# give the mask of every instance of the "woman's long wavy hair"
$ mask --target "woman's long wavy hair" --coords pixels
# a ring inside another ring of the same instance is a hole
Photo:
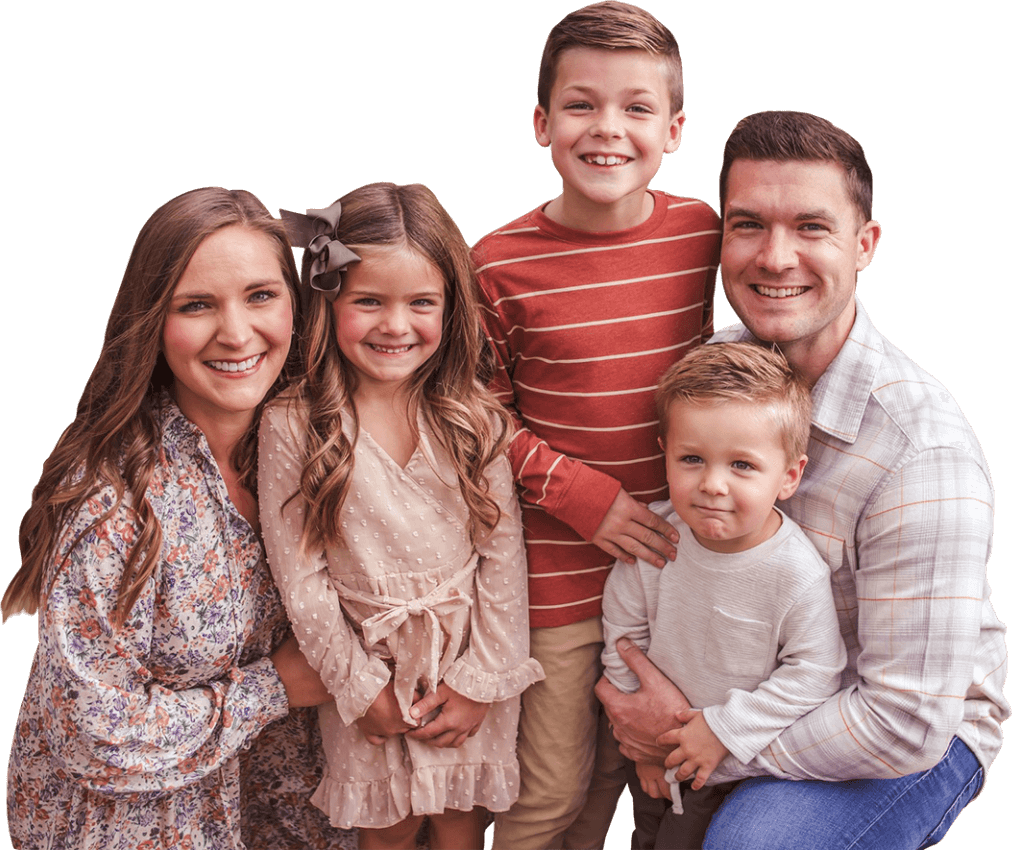
[[[158,459],[161,438],[155,406],[162,389],[170,387],[174,378],[160,350],[162,333],[172,294],[194,252],[204,239],[222,228],[237,225],[266,234],[273,240],[283,275],[290,289],[293,310],[297,310],[297,268],[286,232],[257,198],[247,191],[203,188],[181,194],[158,209],[146,222],[136,240],[107,325],[102,351],[79,402],[76,418],[63,433],[46,463],[20,527],[21,567],[4,594],[2,604],[3,619],[19,611],[35,613],[43,603],[43,581],[65,525],[75,516],[87,499],[108,485],[116,494],[115,504],[82,532],[67,551],[117,510],[127,492],[132,494],[138,529],[119,589],[114,621],[122,625],[161,557],[161,527],[144,495]],[[265,399],[257,410],[253,426],[235,447],[232,459],[246,486],[256,493],[256,424]],[[295,369],[294,351],[269,397],[275,393]]]
[[[373,246],[404,247],[419,253],[440,271],[446,287],[442,337],[436,352],[409,379],[409,420],[414,428],[419,410],[451,458],[469,514],[468,529],[474,542],[480,541],[497,523],[501,514],[484,475],[489,464],[505,447],[511,435],[509,415],[486,387],[492,372],[491,350],[480,327],[477,282],[468,247],[457,227],[430,190],[419,184],[399,186],[387,183],[365,185],[340,198],[341,214],[336,238],[350,248]],[[342,545],[340,518],[353,466],[353,443],[341,428],[342,415],[355,416],[356,375],[338,348],[331,303],[315,289],[310,295],[303,355],[306,373],[296,388],[309,417],[300,492],[306,503],[303,544],[309,550]],[[303,259],[303,287],[308,282],[311,259],[308,250]]]

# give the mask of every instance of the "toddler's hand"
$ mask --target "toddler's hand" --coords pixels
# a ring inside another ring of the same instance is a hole
[[[387,738],[404,733],[413,728],[404,722],[399,705],[394,694],[392,679],[380,692],[368,710],[356,722],[368,741],[375,745],[384,743]]]
[[[636,773],[643,791],[649,796],[655,799],[666,799],[671,800],[670,784],[664,778],[665,768],[659,765],[643,763],[636,763]]]
[[[679,711],[676,717],[686,725],[680,728],[666,732],[658,738],[658,743],[676,745],[665,761],[666,768],[678,768],[675,777],[680,782],[696,774],[691,787],[695,790],[701,789],[712,772],[729,751],[710,729],[701,712],[697,710]]]
[[[460,747],[466,740],[477,732],[489,709],[489,704],[474,701],[456,692],[444,683],[440,683],[435,691],[428,694],[413,705],[410,712],[412,717],[419,719],[441,705],[441,711],[432,721],[407,733],[408,737],[427,742],[436,748]]]
[[[675,560],[677,550],[673,544],[678,541],[678,533],[673,527],[631,496],[624,490],[620,490],[590,542],[595,544],[611,556],[633,565],[638,556],[660,568],[669,560]]]

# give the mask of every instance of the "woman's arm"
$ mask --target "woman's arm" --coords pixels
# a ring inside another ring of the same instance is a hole
[[[285,691],[269,658],[262,658],[250,664],[222,663],[221,653],[237,652],[210,622],[229,604],[224,598],[203,607],[209,621],[201,631],[171,615],[168,595],[178,590],[180,599],[197,584],[188,581],[197,569],[183,545],[169,551],[121,627],[111,625],[121,578],[136,536],[135,511],[125,503],[65,551],[81,531],[114,503],[111,491],[91,498],[68,528],[40,613],[40,649],[29,687],[39,687],[45,711],[42,734],[51,751],[55,769],[66,771],[89,789],[103,793],[165,792],[192,783],[217,770],[246,746],[268,724],[289,712]],[[219,674],[189,687],[172,686],[167,682],[186,680],[202,664]]]

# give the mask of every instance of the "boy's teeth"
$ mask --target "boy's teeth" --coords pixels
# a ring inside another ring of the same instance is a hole
[[[245,371],[252,368],[257,364],[263,355],[259,354],[240,362],[222,361],[208,361],[208,365],[216,370],[228,372],[238,372]]]
[[[623,164],[627,158],[610,155],[608,156],[600,155],[588,156],[584,158],[589,162],[600,165],[610,165]]]

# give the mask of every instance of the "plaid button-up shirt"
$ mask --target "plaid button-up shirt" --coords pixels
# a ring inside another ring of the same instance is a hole
[[[985,574],[993,530],[993,491],[984,455],[968,422],[946,389],[877,332],[859,302],[856,320],[846,343],[813,389],[813,418],[808,463],[798,492],[779,506],[803,528],[831,569],[838,620],[849,653],[841,690],[820,707],[797,721],[747,765],[727,756],[710,781],[723,781],[766,773],[796,779],[892,778],[926,769],[939,762],[954,735],[963,740],[987,769],[1001,745],[1000,723],[1009,716],[1009,705],[1002,693],[1007,670],[1005,628],[995,615]],[[718,333],[713,342],[754,338],[739,325]]]

